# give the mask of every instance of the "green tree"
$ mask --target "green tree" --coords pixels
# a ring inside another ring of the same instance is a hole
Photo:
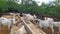
[[[0,0],[0,12],[3,13],[7,11],[7,2],[4,0]]]

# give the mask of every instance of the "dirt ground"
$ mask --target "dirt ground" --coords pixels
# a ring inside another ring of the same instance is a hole
[[[47,29],[41,29],[47,34],[51,34],[51,29],[49,28]],[[54,27],[54,34],[58,34],[58,28],[56,27]]]
[[[8,29],[7,25],[6,27],[5,25],[4,28],[3,26],[0,32],[0,34],[9,34]]]
[[[2,31],[0,31],[0,34],[9,34],[7,26],[3,26],[5,27],[2,27]],[[47,29],[43,29],[44,32],[48,34],[51,34],[51,29],[49,28]],[[58,28],[56,27],[54,27],[54,34],[58,34]]]
[[[2,26],[2,31],[0,31],[0,34],[9,34],[8,29],[7,25],[6,27],[5,25],[3,28]],[[47,29],[43,29],[44,32],[48,34],[51,34],[51,29],[49,28]],[[56,27],[54,27],[54,34],[58,34],[58,28]]]

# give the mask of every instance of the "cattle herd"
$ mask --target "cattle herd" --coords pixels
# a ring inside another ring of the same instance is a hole
[[[22,13],[11,13],[3,15],[0,17],[0,32],[1,30],[2,32],[1,28],[4,26],[8,26],[9,32],[9,34],[27,34],[27,31],[26,31],[24,26],[23,23],[19,17],[25,17],[23,19],[27,21],[32,21],[34,25],[35,24],[38,28],[43,29],[41,28],[48,29],[46,28],[50,27],[52,34],[54,34],[54,28],[53,27],[55,26],[59,28],[58,31],[59,31],[58,34],[60,31],[60,22],[55,22],[53,18],[45,17],[44,16],[44,20],[37,18],[38,17],[34,14],[35,15],[32,15],[28,13],[29,14],[24,13],[20,14]]]

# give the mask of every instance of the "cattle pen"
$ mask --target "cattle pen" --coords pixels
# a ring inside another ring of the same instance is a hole
[[[21,20],[22,20],[24,25],[27,32],[27,34],[47,34],[44,32],[33,24],[33,23],[29,21],[24,21],[26,20],[22,19],[23,18],[19,16]],[[0,32],[0,34],[9,34],[8,28],[9,27],[6,26],[2,27],[2,32]],[[25,23],[28,22],[30,24]]]

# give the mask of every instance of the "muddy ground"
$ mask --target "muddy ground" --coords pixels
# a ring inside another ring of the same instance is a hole
[[[51,34],[51,29],[49,28],[47,29],[41,29],[47,34]],[[54,27],[54,34],[58,34],[58,28],[56,27]]]

